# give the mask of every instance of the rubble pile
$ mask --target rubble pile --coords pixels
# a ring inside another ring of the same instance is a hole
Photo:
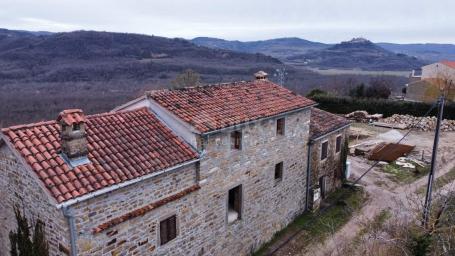
[[[371,115],[366,111],[355,111],[345,115],[345,117],[351,120],[353,120],[357,122],[368,123],[368,122],[377,121],[384,116],[381,114],[375,114]]]
[[[395,114],[390,117],[383,119],[382,122],[392,124],[400,124],[405,125],[408,130],[411,126],[415,125],[422,118],[409,115],[403,115]],[[437,118],[433,116],[431,117],[424,117],[420,123],[413,128],[415,129],[425,131],[431,131],[435,130]],[[441,131],[455,131],[455,120],[450,120],[444,119],[441,124]]]

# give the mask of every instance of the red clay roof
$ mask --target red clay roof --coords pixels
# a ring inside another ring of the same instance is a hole
[[[265,117],[269,117],[289,111],[309,106],[316,103],[311,100],[296,94],[285,88],[266,80],[258,80],[247,82],[238,82],[170,90],[158,90],[149,92],[148,96],[186,122],[190,124],[202,133],[211,131],[253,120]]]
[[[311,112],[310,127],[310,138],[313,139],[317,138],[325,134],[335,130],[344,126],[350,123],[346,118],[324,111],[317,108],[312,108]]]
[[[86,127],[89,153],[88,157],[91,163],[78,166],[72,170],[59,154],[60,148],[60,125],[55,121],[42,122],[34,124],[18,126],[2,129],[2,131],[35,172],[40,179],[59,203],[107,187],[120,183],[197,158],[199,156],[189,146],[175,135],[152,114],[145,107],[134,111],[99,114],[86,117]]]
[[[450,67],[455,69],[455,61],[449,61],[445,60],[447,61],[442,61],[440,62]]]

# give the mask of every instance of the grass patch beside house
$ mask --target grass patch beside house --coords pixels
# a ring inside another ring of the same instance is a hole
[[[437,190],[441,188],[455,180],[455,168],[452,168],[450,171],[439,177],[434,180],[433,189],[433,190]],[[426,185],[422,186],[418,189],[415,191],[419,194],[423,194],[426,193]]]
[[[360,187],[350,188],[352,187],[343,187],[332,193],[323,203],[328,205],[328,206],[316,212],[306,212],[298,217],[284,229],[276,233],[272,239],[252,255],[256,256],[267,255],[282,244],[288,239],[298,233],[302,233],[297,236],[302,242],[302,246],[308,246],[315,242],[322,242],[326,237],[339,229],[350,220],[354,212],[360,210],[368,197],[365,191]]]
[[[413,164],[417,167],[413,170],[408,168],[403,168],[402,166],[398,165],[394,162],[392,162],[384,166],[382,169],[383,172],[390,174],[389,178],[393,181],[400,183],[403,183],[408,184],[428,174],[430,168],[427,166],[423,167],[409,160],[409,163]]]

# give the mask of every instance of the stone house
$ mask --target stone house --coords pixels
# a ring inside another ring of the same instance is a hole
[[[313,210],[317,209],[324,198],[329,194],[341,186],[344,175],[342,167],[342,152],[344,145],[347,141],[348,137],[349,121],[344,118],[316,108],[313,108],[311,112],[310,135],[310,140],[308,145],[310,158],[309,159],[310,162],[308,171],[311,178],[308,188],[310,189],[309,202],[309,208]]]
[[[422,67],[420,76],[410,76],[409,84],[406,85],[406,100],[412,101],[433,102],[441,95],[440,86],[444,85],[447,83],[452,83],[452,86],[446,90],[446,99],[450,101],[455,101],[455,61],[441,61],[439,62],[433,63]]]
[[[329,162],[338,160],[336,154],[327,159],[324,165],[308,168],[309,142],[314,139],[314,146],[325,134],[327,138],[345,133],[347,123],[335,129],[329,119],[314,126],[312,118],[316,103],[267,80],[263,72],[256,80],[172,90],[155,90],[108,113],[85,116],[81,110],[64,110],[56,120],[4,128],[0,145],[0,252],[9,251],[8,231],[15,229],[13,206],[18,205],[30,219],[41,218],[46,224],[46,232],[52,255],[247,255],[257,249],[308,207],[310,169],[325,170],[323,166],[333,166]],[[317,136],[314,127],[319,127]]]

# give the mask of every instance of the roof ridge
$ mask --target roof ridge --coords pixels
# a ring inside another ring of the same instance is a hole
[[[277,85],[277,84],[271,81],[267,80],[260,80],[262,81],[254,80],[240,80],[242,81],[225,82],[215,83],[196,85],[198,86],[193,86],[178,88],[165,88],[147,91],[145,95],[152,95],[156,93],[162,92],[179,91],[185,91],[193,89],[206,88],[211,87],[232,86],[238,85],[241,84],[247,84],[256,83],[256,82],[273,84]]]
[[[31,128],[39,126],[46,125],[56,124],[58,122],[55,120],[49,120],[45,121],[40,121],[32,123],[15,125],[8,127],[2,128],[1,131],[3,132],[7,132],[13,130],[17,130],[25,128]],[[146,106],[136,109],[121,111],[116,112],[110,111],[108,112],[98,113],[84,116],[88,119],[90,119],[99,117],[108,116],[127,113],[136,112],[146,111],[146,112],[150,113],[147,108]]]

